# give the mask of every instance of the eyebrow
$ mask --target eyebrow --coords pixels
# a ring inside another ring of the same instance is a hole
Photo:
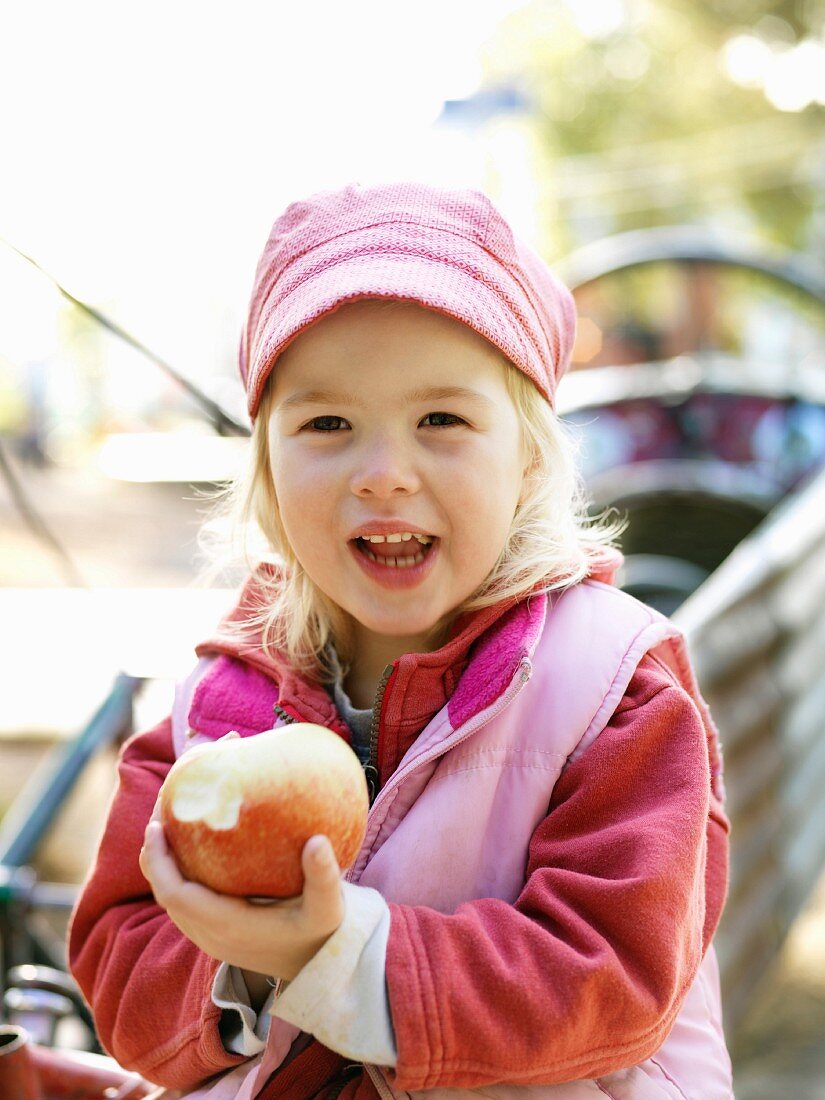
[[[284,399],[277,407],[281,412],[312,404],[324,404],[350,406],[357,404],[359,399],[356,394],[313,389],[299,391]],[[406,403],[455,398],[469,399],[490,406],[495,405],[492,400],[478,391],[463,386],[439,386],[435,387],[422,387],[408,392],[405,396]]]

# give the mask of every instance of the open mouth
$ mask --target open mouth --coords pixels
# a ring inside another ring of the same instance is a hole
[[[354,541],[359,552],[374,563],[388,568],[401,569],[411,568],[423,562],[432,549],[435,542],[435,536],[406,533],[401,535],[357,537]]]

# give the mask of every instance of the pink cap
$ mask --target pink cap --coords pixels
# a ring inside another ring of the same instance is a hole
[[[569,364],[575,332],[575,307],[571,293],[528,246],[517,240],[503,216],[483,193],[475,190],[444,190],[413,181],[365,188],[350,184],[339,190],[322,192],[290,205],[276,220],[258,264],[240,351],[240,370],[247,390],[249,413],[254,420],[266,380],[279,355],[298,333],[348,300],[373,297],[415,301],[458,319],[490,341],[534,382],[552,406],[558,382]]]

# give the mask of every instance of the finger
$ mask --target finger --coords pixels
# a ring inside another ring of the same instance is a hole
[[[171,859],[163,827],[160,821],[155,819],[150,819],[145,830],[143,845],[141,849],[140,858],[141,868],[145,865],[154,873],[156,869],[161,871],[163,862]]]
[[[140,865],[152,888],[156,901],[171,914],[180,928],[183,922],[197,921],[203,913],[213,914],[217,919],[236,916],[240,905],[239,899],[228,898],[184,877],[179,868],[159,823],[150,823],[140,858]],[[225,913],[220,910],[220,906],[225,906]]]
[[[337,927],[342,914],[341,887],[340,882],[341,872],[331,844],[327,837],[319,835],[309,839],[302,852],[302,863],[305,879],[303,894],[303,904],[308,918],[324,926]]]
[[[161,820],[161,791],[159,791],[156,799],[149,819],[150,823],[155,821],[160,822]]]
[[[181,874],[169,850],[161,823],[155,820],[149,822],[146,830],[143,848],[140,857],[140,867],[152,886],[156,899],[162,904],[161,898],[169,897],[186,881]]]
[[[239,732],[233,730],[228,732],[217,740],[221,741],[231,739],[239,739],[240,737]]]

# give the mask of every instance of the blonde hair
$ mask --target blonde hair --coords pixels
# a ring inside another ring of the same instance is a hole
[[[508,393],[520,415],[523,445],[530,459],[524,492],[498,560],[478,589],[433,628],[433,638],[443,637],[457,617],[508,599],[517,599],[537,590],[561,590],[582,580],[626,528],[626,520],[609,521],[610,510],[591,517],[587,493],[576,462],[579,445],[568,426],[560,420],[532,382],[503,356]],[[267,385],[253,429],[247,465],[236,481],[218,493],[212,518],[229,525],[229,539],[219,538],[217,555],[207,536],[200,543],[214,563],[202,575],[211,581],[222,566],[241,557],[250,571],[267,562],[277,568],[260,570],[260,610],[235,628],[248,640],[259,637],[262,648],[282,652],[297,669],[314,679],[331,673],[324,650],[333,641],[342,668],[347,671],[352,657],[351,627],[347,615],[314,584],[294,554],[281,521],[270,465],[268,431],[273,387]]]

